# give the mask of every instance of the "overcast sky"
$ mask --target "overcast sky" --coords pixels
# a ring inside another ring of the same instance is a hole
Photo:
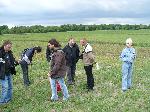
[[[14,26],[29,25],[52,25],[73,24],[150,24],[150,0],[0,0],[0,25],[7,25],[10,27]]]

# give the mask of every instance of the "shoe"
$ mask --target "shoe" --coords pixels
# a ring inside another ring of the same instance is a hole
[[[0,102],[0,105],[4,105],[8,103],[5,102]]]
[[[87,92],[94,91],[94,89],[93,88],[89,88],[88,87]]]
[[[27,86],[25,87],[30,86],[31,82],[26,82],[28,83],[24,83],[24,85]]]
[[[122,90],[123,93],[127,91],[128,90]]]
[[[58,101],[58,99],[51,99],[52,102]]]
[[[63,97],[63,101],[67,101],[69,99],[69,95],[68,97]]]
[[[63,98],[63,101],[67,101],[69,99],[67,98]]]
[[[0,105],[8,104],[6,103],[8,102],[2,101],[0,100]]]
[[[5,103],[7,103],[11,101],[11,98],[7,99],[6,98]]]
[[[71,82],[68,82],[68,85],[73,85],[75,83]]]
[[[58,96],[56,97],[51,97],[51,101],[57,101],[58,100]]]
[[[131,87],[128,87],[128,89],[131,89]]]

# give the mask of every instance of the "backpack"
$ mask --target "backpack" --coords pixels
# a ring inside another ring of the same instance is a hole
[[[23,50],[21,54],[21,60],[25,55],[26,51],[30,49],[28,48],[27,48]]]

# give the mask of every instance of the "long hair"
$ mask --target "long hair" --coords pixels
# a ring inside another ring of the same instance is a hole
[[[11,44],[13,43],[9,40],[5,40],[7,41],[4,41],[3,45],[0,47],[3,47],[9,44],[13,45]]]
[[[61,47],[61,46],[57,40],[55,39],[51,39],[51,41],[50,39],[48,43],[51,43],[49,44],[54,45],[54,47]]]

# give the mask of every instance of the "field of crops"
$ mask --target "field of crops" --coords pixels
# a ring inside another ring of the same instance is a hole
[[[19,59],[21,51],[25,48],[32,47],[37,45],[42,46],[42,53],[35,55],[33,59],[33,65],[29,67],[29,76],[32,84],[26,89],[23,84],[21,67],[17,65],[17,74],[13,78],[13,98],[11,102],[6,105],[0,106],[0,112],[150,112],[150,30],[138,30],[136,31],[109,31],[75,32],[66,32],[31,34],[21,34],[17,35],[13,34],[9,35],[4,35],[0,36],[0,46],[4,40],[12,40],[13,44],[13,51],[16,59]],[[86,76],[84,72],[82,61],[80,60],[77,65],[76,76],[76,84],[68,87],[69,92],[71,97],[68,101],[63,101],[61,97],[60,100],[56,102],[51,102],[50,99],[51,93],[50,86],[49,82],[47,78],[47,74],[49,69],[49,65],[45,57],[45,52],[48,40],[52,38],[57,38],[62,45],[62,47],[67,44],[67,40],[71,37],[74,37],[78,45],[81,38],[87,38],[89,42],[93,46],[94,52],[96,55],[96,61],[100,64],[100,69],[97,71],[95,65],[93,72],[95,79],[95,86],[93,92],[87,92],[85,88],[86,86]],[[133,82],[133,88],[125,93],[122,93],[121,88],[121,62],[119,59],[119,55],[124,47],[125,40],[130,36],[133,40],[134,46],[137,52],[137,58],[134,65]]]

